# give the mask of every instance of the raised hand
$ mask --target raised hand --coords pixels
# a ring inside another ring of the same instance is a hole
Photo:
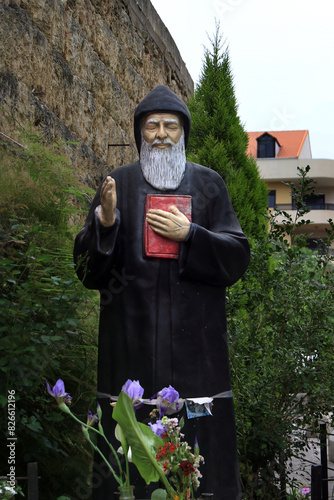
[[[116,182],[112,177],[108,176],[107,177],[102,185],[100,195],[101,204],[99,208],[98,215],[100,221],[102,225],[107,227],[111,226],[115,223],[116,215],[117,198],[116,189]]]

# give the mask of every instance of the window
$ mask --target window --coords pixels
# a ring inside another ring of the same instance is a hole
[[[314,251],[318,250],[320,253],[325,254],[325,246],[323,240],[320,238],[311,238],[306,240],[307,246],[307,248],[312,249],[310,250]]]
[[[257,158],[275,158],[278,144],[275,138],[269,134],[268,133],[264,133],[264,134],[257,138]]]
[[[268,207],[275,207],[276,203],[276,190],[270,190],[268,194]]]
[[[312,209],[324,209],[325,203],[325,196],[322,194],[314,194],[309,196],[308,196],[305,201],[308,207]]]

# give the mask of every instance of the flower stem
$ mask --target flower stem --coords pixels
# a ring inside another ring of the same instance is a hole
[[[94,450],[98,452],[105,462],[107,466],[108,466],[117,482],[122,486],[124,485],[122,478],[122,467],[118,457],[117,453],[113,447],[109,442],[106,437],[101,426],[100,427],[101,430],[98,430],[91,426],[83,422],[79,419],[73,414],[68,406],[64,404],[63,406],[62,404],[58,406],[61,410],[68,414],[76,421],[81,424],[81,426],[87,430],[84,434],[86,438],[90,443]],[[90,438],[89,434],[89,430],[91,430],[99,435],[104,438],[104,439],[113,453],[117,463],[120,472],[120,476],[118,476],[109,462],[98,447],[94,444]],[[125,486],[129,482],[128,467],[127,459],[126,458],[127,470],[127,478],[125,482]]]
[[[124,486],[122,479],[116,474],[113,468],[104,455],[98,447],[92,441],[89,436],[89,432],[87,437],[86,435],[86,439],[88,440],[95,451],[98,452],[101,457],[105,462],[111,471],[114,477],[120,486]]]
[[[103,437],[113,453],[115,457],[119,468],[122,475],[122,468],[117,453],[111,444],[107,439],[104,433],[102,426],[100,426],[100,430],[99,431],[95,429],[94,430],[99,433]],[[126,472],[126,478],[124,486],[130,486],[129,463],[128,465],[128,462],[127,453],[125,454]]]

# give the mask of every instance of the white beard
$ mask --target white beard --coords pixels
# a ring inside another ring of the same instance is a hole
[[[174,189],[178,188],[183,178],[185,172],[186,162],[184,138],[184,133],[183,131],[180,140],[175,144],[169,140],[161,141],[155,140],[152,144],[148,144],[144,139],[142,134],[141,150],[140,153],[140,163],[142,172],[145,179],[150,185],[157,189],[162,190]],[[153,146],[155,143],[171,143],[171,147],[160,149]]]

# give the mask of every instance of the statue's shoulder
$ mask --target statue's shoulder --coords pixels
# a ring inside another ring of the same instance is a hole
[[[218,173],[214,170],[205,166],[188,161],[187,162],[187,167],[190,174],[195,177],[199,178],[203,180],[217,182],[218,184],[223,183],[224,185],[224,182],[220,174]]]

